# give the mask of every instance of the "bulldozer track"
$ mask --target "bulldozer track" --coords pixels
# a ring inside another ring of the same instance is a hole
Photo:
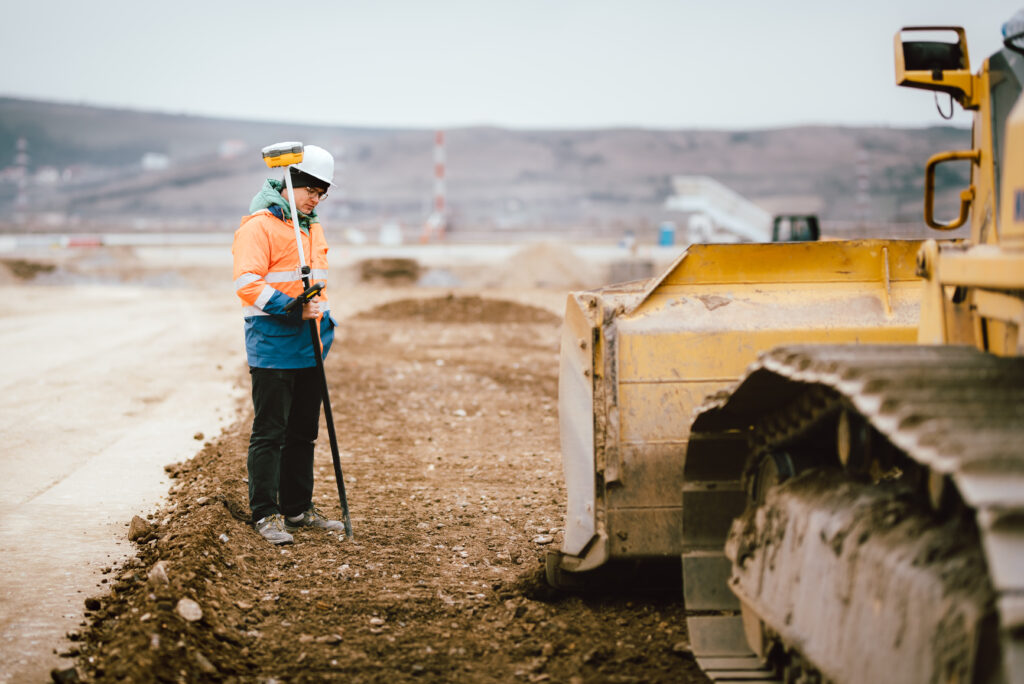
[[[995,357],[969,347],[900,345],[786,346],[763,355],[731,392],[715,395],[697,412],[692,441],[746,441],[747,463],[730,488],[718,483],[715,492],[742,487],[747,494],[747,513],[733,521],[726,545],[731,567],[710,544],[719,542],[691,531],[684,559],[684,593],[688,583],[726,582],[723,568],[729,568],[733,596],[701,601],[687,620],[696,659],[713,681],[775,681],[782,669],[765,665],[769,649],[749,646],[752,622],[763,622],[761,632],[799,657],[803,671],[815,670],[834,681],[865,681],[871,665],[859,670],[858,658],[870,661],[873,654],[850,655],[856,646],[885,640],[888,627],[848,616],[841,618],[864,634],[844,634],[839,650],[815,633],[800,633],[800,599],[790,597],[779,615],[771,606],[772,591],[763,584],[786,579],[785,559],[797,537],[812,531],[831,544],[832,553],[820,552],[821,573],[850,574],[848,603],[869,602],[890,589],[893,596],[942,595],[946,612],[934,611],[935,634],[956,634],[961,627],[982,643],[962,654],[948,647],[932,661],[912,669],[922,681],[956,671],[971,677],[986,668],[1004,682],[1024,680],[1024,542],[1024,359]],[[936,643],[914,644],[911,631],[892,632],[894,658],[912,651],[933,652]],[[910,605],[874,609],[891,623],[929,610]],[[983,576],[985,587],[953,587],[949,578],[967,572]],[[855,593],[857,564],[883,576]],[[773,478],[771,488],[757,484],[767,458]],[[806,584],[810,568],[794,568],[790,577]],[[849,530],[859,530],[857,543],[844,541]],[[701,489],[701,483],[686,483],[689,490]],[[716,562],[697,564],[702,555]],[[875,470],[850,473],[868,465]]]

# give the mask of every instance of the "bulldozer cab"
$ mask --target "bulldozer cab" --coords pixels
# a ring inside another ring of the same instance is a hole
[[[778,215],[773,218],[772,235],[772,242],[787,242],[816,241],[820,239],[820,231],[818,217],[814,215]]]

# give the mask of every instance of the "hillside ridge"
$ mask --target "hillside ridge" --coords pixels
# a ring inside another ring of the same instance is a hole
[[[446,130],[446,184],[454,231],[590,229],[597,232],[647,227],[672,217],[663,208],[674,175],[708,175],[773,213],[816,212],[827,222],[909,223],[920,222],[924,163],[933,153],[970,144],[970,131],[943,125],[920,129],[813,125],[750,130],[616,128],[568,130],[513,129],[479,126]],[[294,139],[331,149],[338,161],[337,187],[319,213],[332,224],[367,228],[389,221],[418,227],[433,204],[434,131],[248,121],[0,97],[0,224],[7,230],[91,226],[214,229],[236,222],[266,177],[275,175],[263,166],[258,149],[273,142]],[[936,181],[940,212],[955,210],[957,194],[969,181],[968,165],[943,165]]]

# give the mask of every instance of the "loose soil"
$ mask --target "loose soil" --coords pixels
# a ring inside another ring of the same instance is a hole
[[[21,259],[0,259],[0,282],[13,282],[30,280],[42,273],[50,273],[56,270],[56,266],[52,264],[47,264]]]
[[[703,682],[689,652],[679,591],[662,594],[572,595],[553,592],[542,580],[545,551],[559,545],[565,503],[556,418],[559,321],[552,313],[517,303],[455,296],[394,303],[343,322],[326,367],[355,537],[346,541],[321,530],[300,531],[293,546],[271,547],[247,525],[246,454],[251,414],[205,446],[192,460],[167,467],[174,480],[167,506],[135,522],[139,555],[110,570],[101,593],[87,600],[87,617],[69,654],[79,676],[88,681],[365,682],[423,681],[490,682]],[[316,450],[315,504],[330,517],[341,517],[326,431],[322,427]]]

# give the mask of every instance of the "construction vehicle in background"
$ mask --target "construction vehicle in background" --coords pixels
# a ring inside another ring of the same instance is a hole
[[[687,214],[684,237],[686,242],[749,242],[818,240],[820,236],[818,216],[811,214],[772,214],[727,186],[708,176],[673,176],[672,180],[673,194],[666,199],[664,206],[667,211]]]
[[[962,28],[905,28],[895,35],[897,84],[947,94],[974,115],[973,147],[932,156],[925,169],[925,221],[940,231],[971,223],[968,241],[885,240],[693,245],[659,278],[569,295],[561,338],[560,425],[568,503],[562,547],[547,558],[548,582],[558,587],[580,587],[609,570],[660,559],[679,559],[691,649],[704,672],[714,681],[860,682],[1024,682],[1024,252],[1024,58],[1024,27],[1006,26],[1007,45],[972,74]],[[933,212],[935,169],[953,161],[972,165],[958,218],[943,224]]]
[[[819,240],[821,236],[818,217],[812,214],[806,215],[777,215],[773,217],[772,230],[772,242],[796,241],[814,241]]]

